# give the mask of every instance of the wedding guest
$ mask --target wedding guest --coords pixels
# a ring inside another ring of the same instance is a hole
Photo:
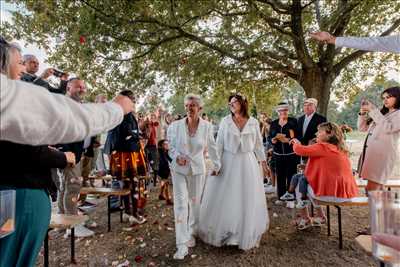
[[[188,253],[188,247],[195,247],[195,237],[198,232],[201,194],[203,191],[206,169],[204,154],[206,147],[214,164],[214,173],[219,170],[220,163],[217,154],[215,141],[213,136],[212,125],[208,122],[200,118],[200,112],[204,104],[199,95],[189,94],[184,97],[184,103],[187,115],[185,118],[175,121],[169,126],[167,135],[170,146],[169,154],[172,160],[171,165],[172,177],[174,189],[173,191],[174,205],[175,228],[177,251],[174,255],[174,259],[182,260]]]
[[[335,202],[344,202],[358,195],[358,188],[352,173],[351,164],[342,131],[335,123],[326,122],[319,125],[317,135],[317,143],[312,145],[305,146],[298,140],[294,138],[291,142],[294,151],[297,155],[309,157],[304,173],[303,180],[299,183],[307,183],[308,187],[300,186],[300,188],[307,188],[307,192],[302,190],[303,197],[305,193],[311,199],[317,199],[322,201]],[[321,207],[314,204],[316,211],[316,216],[311,220],[308,211],[309,202],[303,200],[299,206],[300,210],[299,214],[301,219],[298,224],[298,229],[302,230],[307,228],[313,224],[320,225],[326,222],[325,216]]]
[[[258,246],[263,234],[269,228],[269,221],[265,195],[263,188],[263,175],[261,166],[265,174],[267,170],[266,159],[259,126],[259,122],[248,114],[248,102],[244,95],[237,93],[229,97],[228,101],[231,113],[222,120],[218,131],[217,144],[221,160],[221,167],[219,175],[208,177],[204,191],[200,212],[199,235],[203,241],[214,246],[235,245],[244,251]]]

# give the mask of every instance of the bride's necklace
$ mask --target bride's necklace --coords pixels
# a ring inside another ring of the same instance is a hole
[[[200,120],[198,118],[198,120],[195,124],[195,126],[190,126],[188,119],[186,121],[188,132],[189,137],[194,137],[196,135],[199,123]]]

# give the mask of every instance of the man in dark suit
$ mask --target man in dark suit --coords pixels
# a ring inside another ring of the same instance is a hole
[[[304,102],[303,111],[304,109],[304,114],[298,120],[298,132],[300,136],[300,140],[303,145],[308,145],[310,140],[316,137],[317,128],[319,124],[328,121],[325,117],[317,113],[316,112],[318,101],[314,98],[307,98]]]

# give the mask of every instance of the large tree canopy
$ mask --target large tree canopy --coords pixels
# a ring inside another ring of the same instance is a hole
[[[51,56],[49,60],[60,68],[77,73],[85,78],[95,87],[111,90],[133,88],[143,92],[153,84],[166,81],[176,91],[189,88],[202,93],[229,84],[239,85],[255,81],[266,91],[270,84],[280,83],[284,87],[290,78],[300,84],[308,97],[316,97],[320,102],[319,110],[326,114],[334,82],[340,76],[341,83],[368,75],[373,69],[400,60],[394,55],[381,55],[346,49],[336,49],[331,45],[319,44],[309,40],[307,33],[318,29],[328,31],[337,36],[346,35],[364,36],[390,34],[398,30],[400,23],[400,2],[391,0],[204,0],[157,0],[117,1],[109,0],[51,1],[19,0],[14,2],[22,8],[13,14],[13,23],[3,23],[1,30],[2,34],[36,43],[46,48]],[[356,64],[351,63],[362,57]]]

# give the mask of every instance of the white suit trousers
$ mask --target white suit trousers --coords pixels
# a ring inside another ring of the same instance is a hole
[[[196,235],[198,226],[199,219],[201,195],[204,187],[204,174],[198,175],[184,175],[176,172],[172,172],[173,187],[174,207],[175,226],[176,242],[177,246],[186,244],[190,240],[192,236]]]

